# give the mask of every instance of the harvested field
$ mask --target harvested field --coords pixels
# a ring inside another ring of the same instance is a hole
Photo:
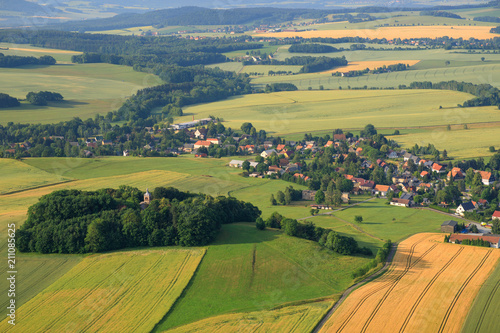
[[[376,38],[380,39],[384,38],[389,39],[399,38],[403,39],[408,38],[436,38],[446,36],[453,38],[462,38],[467,39],[472,38],[483,39],[492,38],[499,35],[490,33],[491,26],[422,26],[418,27],[385,27],[374,29],[357,29],[335,30],[321,30],[294,32],[284,32],[256,34],[256,36],[271,37],[279,38],[294,37],[310,38],[319,37],[329,37],[333,38],[348,37],[359,37],[375,39]]]
[[[399,244],[395,257],[389,271],[379,278],[354,291],[335,312],[322,329],[321,332],[411,332],[459,332],[469,309],[477,293],[496,265],[500,256],[500,250],[494,249],[443,243],[443,234],[432,234],[424,233],[413,236]]]
[[[418,63],[421,60],[381,60],[379,61],[361,61],[351,62],[346,66],[342,67],[338,67],[334,69],[323,72],[321,73],[327,73],[342,72],[362,70],[369,68],[370,70],[385,66],[387,66],[401,63],[406,64],[412,66]]]
[[[87,257],[54,283],[17,310],[16,317],[23,319],[17,321],[15,327],[8,324],[6,319],[0,323],[0,332],[72,332],[78,331],[93,332],[149,332],[169,310],[189,282],[206,250],[185,250],[147,250],[118,252]]]

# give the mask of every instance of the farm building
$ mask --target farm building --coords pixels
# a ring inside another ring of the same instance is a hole
[[[303,190],[302,193],[302,199],[305,200],[314,200],[317,191],[307,190]]]
[[[493,235],[487,234],[489,235],[481,234],[452,234],[450,237],[450,242],[455,244],[459,244],[463,242],[465,240],[477,240],[482,239],[480,240],[486,241],[490,243],[490,247],[499,248],[500,239],[500,235]]]
[[[450,220],[443,222],[443,224],[441,226],[441,232],[448,233],[453,233],[457,231],[457,227],[458,223],[457,222],[452,220]]]
[[[462,216],[464,216],[464,213],[467,212],[471,212],[475,210],[476,210],[476,206],[471,202],[465,202],[467,203],[463,203],[457,207],[456,212],[458,214]]]
[[[411,205],[411,201],[407,199],[395,198],[391,200],[390,205],[398,206],[403,207],[410,207]]]

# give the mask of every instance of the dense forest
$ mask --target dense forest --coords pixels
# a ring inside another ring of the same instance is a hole
[[[293,44],[288,50],[289,52],[294,53],[326,53],[335,52],[339,51],[339,50],[331,46],[327,45],[312,43],[310,44]]]
[[[490,16],[477,16],[479,17],[474,17],[473,21],[488,22],[500,23],[500,17]]]
[[[38,58],[30,56],[9,56],[11,55],[6,56],[2,53],[0,53],[0,67],[9,68],[22,66],[29,65],[56,65],[56,60],[51,56],[45,55]]]
[[[17,99],[17,98],[12,97],[7,94],[3,93],[0,93],[0,108],[16,107],[20,105],[20,103]]]
[[[29,208],[27,221],[19,228],[16,244],[21,252],[55,253],[79,253],[107,251],[130,247],[179,245],[184,246],[199,246],[208,244],[216,238],[222,224],[237,222],[253,222],[261,215],[260,210],[251,204],[233,198],[219,197],[215,198],[201,194],[195,195],[172,188],[157,188],[153,191],[151,203],[143,210],[140,206],[144,193],[136,188],[122,186],[118,189],[103,189],[95,191],[66,190],[56,191],[40,198],[39,202]]]

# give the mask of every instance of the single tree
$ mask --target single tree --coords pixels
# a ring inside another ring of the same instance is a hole
[[[363,221],[363,217],[361,215],[357,215],[354,217],[354,221],[357,223],[362,223]]]

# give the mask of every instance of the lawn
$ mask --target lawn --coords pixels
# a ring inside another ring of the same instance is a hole
[[[427,90],[333,90],[329,91],[314,91],[284,92],[265,94],[257,94],[233,97],[223,101],[186,107],[184,111],[185,116],[177,119],[178,122],[191,120],[193,115],[200,118],[212,115],[223,118],[225,127],[239,128],[243,122],[251,122],[258,130],[263,129],[275,135],[302,133],[340,128],[347,129],[359,129],[370,123],[379,128],[395,128],[421,126],[447,125],[459,115],[465,120],[459,123],[471,122],[487,122],[500,121],[500,114],[496,107],[467,108],[457,108],[456,106],[471,98],[472,95],[453,91]]]
[[[9,122],[55,123],[75,117],[86,119],[93,116],[97,113],[105,114],[120,107],[127,97],[133,95],[140,89],[162,83],[157,77],[151,74],[136,72],[130,67],[107,64],[61,64],[52,66],[29,66],[2,69],[2,75],[0,81],[0,91],[17,98],[24,99],[27,93],[31,91],[54,91],[62,94],[65,101],[58,103],[51,103],[47,106],[34,106],[24,101],[20,107],[0,109],[0,125]]]
[[[18,321],[12,328],[5,318],[0,324],[0,330],[14,332],[52,331],[56,332],[80,330],[95,332],[151,331],[155,325],[172,306],[189,282],[205,253],[203,249],[164,249],[160,250],[136,250],[94,255],[85,258],[55,282],[21,307],[17,309],[16,316],[23,319]]]
[[[344,210],[333,213],[333,215],[341,220],[337,221],[333,220],[330,226],[334,228],[344,221],[354,223],[354,216],[359,215],[363,216],[363,222],[358,226],[363,230],[370,234],[385,240],[389,239],[395,242],[417,233],[428,232],[438,232],[441,224],[450,217],[448,216],[427,210],[416,209],[392,206],[386,204],[387,200],[383,199],[375,199]],[[329,227],[330,225],[327,221],[323,221],[317,224],[323,227]]]
[[[287,236],[277,231],[258,231],[253,224],[233,224],[224,226],[217,240],[209,246],[206,254],[189,287],[166,317],[156,328],[157,332],[217,315],[270,309],[284,303],[309,299],[337,294],[349,286],[352,281],[351,272],[361,265],[365,264],[369,259],[361,257],[343,256],[330,251],[313,242]]]
[[[497,263],[496,267],[489,277],[484,283],[479,292],[467,315],[462,331],[464,333],[470,332],[483,333],[494,332],[498,326],[498,309],[500,306],[500,265]]]

